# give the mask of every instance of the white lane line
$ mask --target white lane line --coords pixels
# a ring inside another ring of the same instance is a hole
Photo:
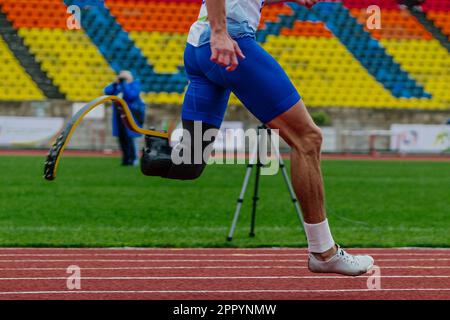
[[[370,275],[364,275],[356,277],[336,276],[331,275],[329,276],[123,276],[101,277],[82,277],[83,280],[242,280],[246,279],[255,280],[283,280],[306,279],[319,279],[317,280],[326,279],[355,279],[370,278]],[[8,278],[0,278],[0,281],[39,280],[67,280],[67,277],[12,277]],[[450,278],[450,275],[384,275],[379,278]]]
[[[410,292],[419,291],[430,292],[439,291],[441,292],[446,291],[450,291],[450,288],[382,288],[380,289],[311,289],[297,290],[293,289],[289,290],[256,290],[258,289],[250,290],[144,290],[140,291],[136,290],[128,291],[118,291],[109,290],[101,291],[97,290],[89,291],[82,290],[62,291],[22,291],[0,292],[0,295],[41,295],[64,294],[94,294],[92,295],[101,294],[209,294],[220,293],[225,294],[232,293],[230,294],[243,293],[342,293],[346,292],[351,293],[372,292],[370,293],[385,292]]]
[[[47,263],[48,262],[305,262],[308,260],[296,259],[79,259],[75,258],[73,259],[26,259],[4,260],[0,259],[0,263],[12,263],[35,262]],[[412,261],[450,261],[450,258],[422,258],[424,259],[416,258],[408,258],[404,259],[400,258],[396,258],[394,259],[376,259],[376,262],[389,262]]]
[[[59,251],[65,250],[70,251],[79,250],[94,251],[92,250],[107,251],[109,250],[114,251],[129,251],[133,250],[140,251],[155,251],[159,250],[170,251],[183,251],[185,250],[202,251],[216,250],[225,251],[293,251],[306,250],[306,248],[292,247],[270,247],[248,248],[178,248],[144,247],[109,247],[91,248],[93,247],[85,248],[77,248],[71,247],[67,248],[31,247],[6,247],[4,248],[0,248],[0,251],[6,250],[7,251],[22,250],[45,251]],[[444,251],[450,251],[450,248],[440,247],[404,247],[370,248],[353,247],[348,249],[354,250],[383,251],[405,251],[409,250],[424,251],[428,250],[433,251],[443,250]]]
[[[163,257],[201,257],[279,257],[305,257],[309,255],[307,253],[299,254],[247,254],[241,253],[225,254],[169,254],[164,253],[144,254],[135,254],[131,253],[127,254],[100,254],[94,253],[92,254],[0,254],[0,257],[10,257],[14,258],[29,257],[75,257],[120,257]],[[392,254],[396,256],[398,255]]]
[[[192,256],[196,257],[200,256],[205,257],[221,257],[225,256],[240,257],[238,256],[247,257],[265,257],[288,256],[308,256],[308,253],[71,253],[51,253],[46,254],[30,253],[16,253],[14,254],[0,254],[0,257],[81,257],[85,256],[92,257],[97,257],[102,256],[107,257],[111,256],[113,257],[117,256],[121,257],[132,256],[187,256],[187,257]],[[450,252],[446,253],[394,253],[370,253],[376,256],[450,256]],[[353,254],[362,254],[358,252]]]
[[[203,251],[214,250],[219,250],[252,251],[265,250],[280,251],[285,250],[289,251],[294,250],[306,250],[306,247],[268,247],[246,248],[220,248],[222,247],[198,248],[195,247],[191,248],[175,248],[153,247],[96,247],[98,248],[90,247],[76,247],[66,247],[68,248],[60,247],[1,247],[0,251],[5,250],[44,250],[42,251],[51,250],[96,250],[105,251],[112,250],[114,251],[119,250],[127,251],[132,250],[143,251],[147,250],[151,251],[160,250],[176,251],[193,250]],[[387,250],[385,251],[394,250],[398,251],[415,250],[450,250],[450,248],[442,247],[396,247],[376,248],[350,247],[346,249],[359,250]]]
[[[72,259],[27,259],[5,260],[0,260],[0,263],[12,263],[35,262],[45,263],[52,262],[152,262],[150,263],[157,262],[305,262],[308,260],[296,259],[79,259],[76,258]]]
[[[257,265],[253,266],[166,266],[144,267],[79,267],[83,270],[150,270],[183,269],[307,269],[307,266],[264,266]],[[64,267],[20,267],[16,268],[0,268],[0,271],[65,271],[68,269]],[[380,266],[381,269],[450,269],[450,266]]]

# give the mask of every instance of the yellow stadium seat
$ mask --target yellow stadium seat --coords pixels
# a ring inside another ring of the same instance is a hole
[[[0,77],[3,81],[0,81],[0,100],[9,100],[13,101],[18,100],[43,100],[44,96],[42,92],[33,81],[21,66],[4,41],[0,36]]]
[[[109,83],[114,79],[114,73],[98,50],[92,43],[84,32],[79,30],[44,29],[32,28],[21,28],[18,33],[24,38],[25,42],[41,64],[43,68],[69,100],[76,101],[81,101],[90,100],[102,94],[104,86]]]

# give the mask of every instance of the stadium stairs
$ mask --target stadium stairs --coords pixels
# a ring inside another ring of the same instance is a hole
[[[141,80],[143,92],[174,92],[183,93],[186,83],[186,78],[184,74],[184,68],[180,68],[180,72],[175,74],[156,74],[144,55],[129,36],[117,22],[111,14],[108,8],[101,4],[89,7],[89,10],[83,10],[82,26],[93,42],[109,63],[113,70],[117,72],[121,70],[130,70],[137,78]],[[66,5],[70,5],[77,1],[65,0]]]
[[[18,34],[16,29],[12,25],[3,11],[0,10],[0,24],[1,34],[4,40],[19,62],[32,79],[42,91],[47,98],[58,99],[65,99],[65,95],[60,91],[58,87],[54,85],[52,81],[42,69],[40,64],[36,59],[22,39]]]
[[[295,11],[295,15],[279,15],[279,22],[270,22],[266,24],[266,29],[259,30],[257,36],[257,40],[261,42],[265,42],[267,35],[279,35],[282,28],[287,28],[291,29],[296,21],[324,22],[337,38],[344,44],[357,60],[388,90],[396,97],[413,98],[431,98],[430,94],[425,92],[422,86],[421,86],[408,76],[408,75],[379,44],[358,22],[341,3],[320,3],[310,10],[295,4],[290,5]]]
[[[432,34],[434,38],[438,40],[443,47],[445,47],[450,53],[450,42],[447,37],[439,27],[437,27],[433,21],[427,18],[427,15],[419,7],[415,6],[409,6],[408,8],[411,14]]]
[[[367,70],[371,74],[388,90],[396,97],[413,98],[429,98],[432,96],[425,92],[423,88],[414,80],[408,77],[408,74],[401,67],[386,51],[358,22],[355,17],[351,16],[349,10],[343,7],[341,3],[321,3],[310,9],[316,16],[322,20],[333,33],[347,48],[353,55]],[[306,11],[305,7],[298,7],[298,11]]]

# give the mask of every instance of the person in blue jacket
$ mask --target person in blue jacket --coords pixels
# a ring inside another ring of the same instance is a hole
[[[128,105],[133,115],[135,122],[141,127],[143,126],[145,117],[145,105],[140,96],[141,86],[140,81],[135,81],[131,72],[123,69],[118,75],[115,81],[109,85],[104,90],[105,94],[110,95],[116,95],[122,97]],[[112,126],[113,135],[118,138],[119,144],[123,154],[122,161],[122,166],[132,166],[138,164],[138,151],[136,138],[140,137],[141,135],[134,132],[125,127],[115,106],[113,107]]]

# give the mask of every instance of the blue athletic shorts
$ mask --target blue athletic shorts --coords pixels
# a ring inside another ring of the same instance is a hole
[[[235,71],[229,72],[223,67],[210,60],[211,52],[209,43],[197,48],[187,43],[184,56],[185,68],[190,81],[184,99],[182,111],[182,119],[187,120],[202,121],[220,128],[228,103],[230,93],[233,92],[251,113],[263,123],[269,122],[295,105],[301,98],[296,89],[284,71],[271,55],[266,52],[252,37],[245,37],[236,40],[246,57],[243,61],[239,59],[239,65]]]

